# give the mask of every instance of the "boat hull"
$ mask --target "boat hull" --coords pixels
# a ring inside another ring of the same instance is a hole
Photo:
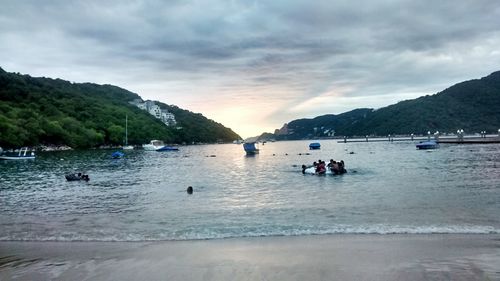
[[[170,146],[164,145],[163,141],[156,140],[152,140],[149,144],[145,144],[143,145],[143,149],[147,151],[176,151],[180,150],[178,148],[174,146]]]
[[[162,147],[158,149],[155,150],[157,151],[178,151],[179,149],[177,147],[165,146],[163,147]]]
[[[259,150],[257,149],[255,150],[251,150],[245,151],[246,153],[246,155],[254,155],[259,154]]]
[[[315,150],[320,149],[321,146],[320,143],[312,143],[309,145],[309,149],[311,150]]]
[[[437,142],[433,141],[427,141],[425,142],[417,143],[416,148],[422,150],[431,149],[435,149],[439,148],[439,144]]]
[[[20,160],[31,159],[35,159],[35,156],[8,156],[2,155],[1,157],[0,155],[0,160]]]
[[[4,152],[0,155],[0,160],[20,160],[31,159],[35,159],[35,154],[33,151],[27,150],[29,149],[25,147],[18,150],[17,150],[13,152],[12,151]]]
[[[259,149],[256,147],[256,143],[254,142],[243,143],[243,147],[246,153],[246,155],[254,155],[259,153]]]
[[[143,145],[143,149],[147,151],[155,151],[159,148],[158,147],[151,145]]]
[[[116,152],[115,152],[110,156],[114,159],[119,159],[124,157],[125,155],[124,153],[118,151]]]

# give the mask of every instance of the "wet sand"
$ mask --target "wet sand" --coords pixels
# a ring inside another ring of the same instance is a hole
[[[451,235],[432,234],[428,235],[339,235],[247,238],[192,241],[134,242],[0,242],[0,280],[500,280],[500,235]]]

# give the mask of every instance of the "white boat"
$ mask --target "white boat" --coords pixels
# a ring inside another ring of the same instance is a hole
[[[18,150],[9,152],[9,151],[2,152],[0,156],[0,160],[12,160],[31,159],[35,159],[35,153],[27,148],[28,147],[24,147]]]
[[[163,142],[164,141],[158,140],[151,140],[149,144],[143,144],[142,146],[144,150],[152,151],[156,151],[156,150],[160,149],[165,146]]]
[[[148,144],[146,144],[142,145],[143,149],[149,151],[177,151],[179,150],[178,147],[174,146],[166,146],[163,141],[159,140],[153,140]]]

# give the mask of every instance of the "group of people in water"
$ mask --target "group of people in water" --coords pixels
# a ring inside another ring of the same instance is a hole
[[[322,175],[322,174],[326,174],[327,170],[330,170],[333,174],[337,175],[342,174],[347,172],[345,168],[345,165],[343,160],[337,161],[330,159],[330,161],[327,165],[324,160],[323,162],[321,159],[317,161],[319,162],[313,162],[313,166],[311,166],[315,168],[315,174]],[[302,165],[302,173],[305,174],[305,170],[310,168],[305,165]]]
[[[77,173],[64,175],[68,182],[69,181],[78,181],[82,180],[84,181],[88,181],[90,180],[89,176],[80,172]]]

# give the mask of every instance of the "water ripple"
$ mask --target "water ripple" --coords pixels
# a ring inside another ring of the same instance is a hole
[[[182,147],[180,152],[166,153],[139,151],[126,152],[126,159],[114,160],[110,158],[112,151],[102,150],[52,152],[40,153],[35,161],[0,161],[0,240],[125,241],[201,239],[252,236],[295,235],[353,233],[498,233],[500,228],[500,177],[500,152],[496,145],[464,146],[445,145],[431,153],[416,150],[412,142],[384,143],[352,143],[342,144],[332,141],[322,141],[322,149],[318,151],[307,151],[308,141],[269,143],[261,147],[261,154],[254,157],[245,157],[241,145],[214,145]],[[341,176],[317,176],[300,174],[300,166],[321,159],[326,160],[333,159],[346,161],[348,173]],[[90,182],[66,182],[64,174],[80,171],[90,174]],[[194,186],[194,193],[188,196],[185,191],[188,186]]]

